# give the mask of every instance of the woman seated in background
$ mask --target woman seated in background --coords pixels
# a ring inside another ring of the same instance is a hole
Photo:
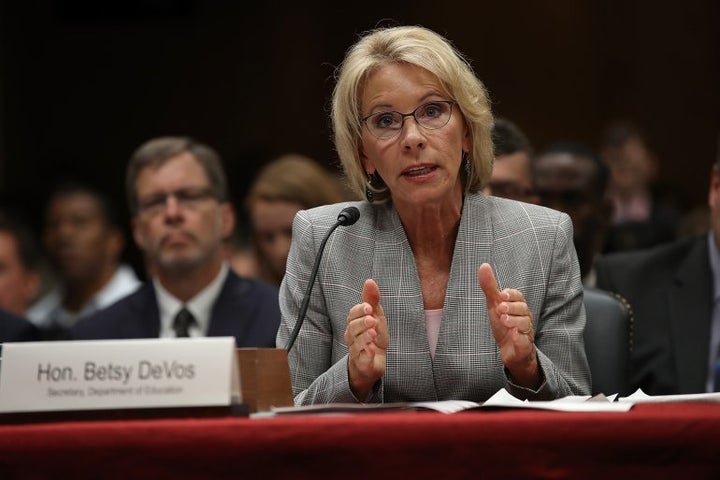
[[[239,273],[248,276],[254,276],[275,285],[279,286],[285,272],[286,263],[291,240],[292,222],[295,215],[299,210],[339,202],[350,198],[339,178],[311,158],[298,154],[286,154],[274,160],[262,168],[252,184],[245,199],[245,207],[249,218],[252,253],[255,260],[238,267]],[[238,261],[244,257],[238,256]]]

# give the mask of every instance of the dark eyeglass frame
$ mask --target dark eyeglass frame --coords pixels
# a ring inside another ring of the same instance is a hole
[[[442,128],[447,125],[452,117],[453,107],[457,105],[457,102],[453,100],[434,100],[422,104],[415,108],[412,112],[406,113],[391,110],[387,111],[381,111],[375,112],[360,119],[360,124],[365,126],[370,133],[376,138],[383,140],[388,140],[397,137],[402,130],[406,117],[413,117],[418,125],[427,130],[436,130]],[[421,120],[416,115],[417,112],[436,104],[447,104],[450,108],[448,117],[445,123],[436,127],[429,127],[423,124]],[[367,123],[370,119],[384,115],[396,115],[400,117],[399,127],[395,130],[387,128],[388,135],[377,135]]]
[[[159,213],[164,210],[167,206],[168,199],[171,197],[175,198],[179,205],[186,208],[193,208],[200,202],[211,199],[219,201],[221,200],[219,196],[210,186],[192,187],[181,188],[171,191],[154,193],[144,198],[138,198],[137,205],[139,213],[154,214]]]

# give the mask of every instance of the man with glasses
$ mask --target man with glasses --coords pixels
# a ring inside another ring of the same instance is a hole
[[[504,118],[496,118],[492,129],[493,151],[495,157],[491,177],[483,191],[485,194],[522,201],[529,203],[538,203],[538,199],[533,190],[533,173],[532,166],[533,148],[527,136],[516,124]]]
[[[280,316],[276,287],[257,281],[240,277],[231,270],[225,261],[223,242],[232,232],[234,225],[234,210],[228,199],[226,178],[219,156],[209,147],[187,137],[161,137],[146,142],[133,154],[128,167],[126,179],[126,194],[132,216],[132,227],[135,241],[144,255],[151,280],[145,283],[138,291],[106,309],[77,324],[70,332],[73,339],[221,336],[235,336],[237,347],[274,347]]]

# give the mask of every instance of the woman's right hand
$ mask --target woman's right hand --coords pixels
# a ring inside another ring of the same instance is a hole
[[[369,396],[375,383],[384,375],[386,366],[386,352],[389,340],[386,317],[380,304],[380,289],[374,280],[369,279],[364,282],[362,296],[363,302],[352,307],[347,318],[347,325],[344,338],[348,348],[348,375],[351,389],[355,397],[363,401]]]

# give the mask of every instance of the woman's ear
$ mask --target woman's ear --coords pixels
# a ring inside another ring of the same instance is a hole
[[[468,153],[472,152],[472,135],[471,137],[469,127],[465,126],[462,141],[462,149],[464,153]]]
[[[376,169],[373,162],[365,155],[361,147],[358,152],[361,163],[365,171],[368,175],[375,172]]]

